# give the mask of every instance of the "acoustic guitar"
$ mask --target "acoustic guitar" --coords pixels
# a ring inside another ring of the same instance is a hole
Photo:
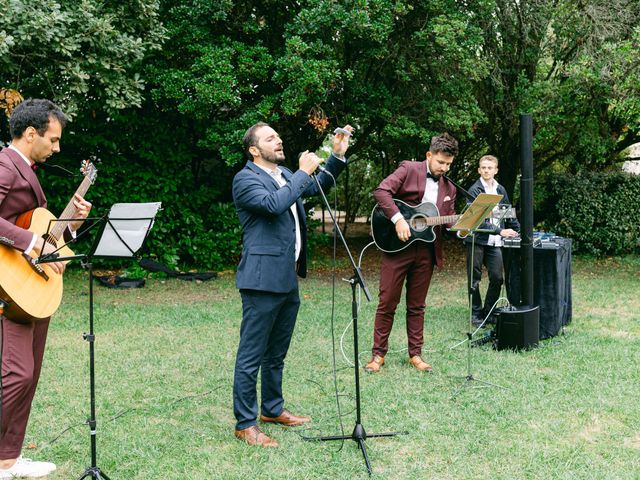
[[[0,299],[7,304],[2,315],[11,320],[22,323],[45,319],[54,314],[61,302],[63,289],[63,279],[61,274],[55,273],[47,263],[36,263],[37,254],[32,251],[29,255],[8,246],[0,245]],[[63,235],[70,222],[60,221],[50,222],[57,218],[45,208],[36,208],[19,216],[15,225],[37,234],[39,238],[35,242],[46,242],[56,247],[64,243]],[[86,160],[82,164],[82,171],[84,178],[76,193],[83,196],[94,182],[98,172],[92,163]],[[73,219],[76,211],[72,198],[58,220]],[[73,252],[67,246],[63,246],[57,253],[61,257],[73,256]]]
[[[411,233],[410,239],[403,243],[398,237],[395,228],[395,224],[388,219],[378,204],[374,208],[371,215],[371,231],[374,242],[379,249],[388,253],[393,253],[401,251],[416,241],[431,243],[435,240],[434,226],[452,223],[458,220],[460,215],[439,216],[439,212],[436,205],[427,201],[415,206],[410,205],[400,200],[394,199],[394,202],[409,225]]]

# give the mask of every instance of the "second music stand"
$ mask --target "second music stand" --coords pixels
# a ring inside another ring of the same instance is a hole
[[[468,286],[473,286],[473,258],[475,247],[475,232],[485,232],[487,231],[479,228],[486,218],[490,216],[493,210],[503,197],[503,195],[480,193],[475,200],[465,208],[462,215],[449,230],[458,232],[464,237],[470,235],[472,240],[470,266],[468,276]],[[482,384],[476,387],[483,387],[494,386],[504,388],[488,382],[477,379],[473,374],[471,370],[471,352],[473,337],[481,327],[474,329],[472,307],[472,290],[468,287],[469,314],[469,328],[466,339],[456,345],[467,342],[467,374],[464,378],[464,383],[456,391],[453,396],[455,398],[464,387],[470,386],[470,382],[478,382]]]
[[[65,244],[61,245],[52,253],[42,255],[37,259],[37,263],[45,263],[58,262],[79,259],[89,272],[89,333],[83,333],[83,338],[89,345],[90,416],[87,421],[90,431],[91,465],[87,467],[78,480],[89,478],[100,480],[111,480],[97,465],[97,444],[96,440],[97,426],[95,402],[95,350],[93,286],[93,258],[108,258],[115,259],[132,258],[145,241],[152,227],[155,216],[160,207],[161,203],[147,203],[143,204],[114,204],[107,215],[98,218],[50,220],[49,231],[52,225],[61,222],[72,222],[78,220],[93,220],[93,224],[84,233],[95,228],[100,229],[89,251],[85,254],[62,257],[55,254],[59,251],[64,251]]]

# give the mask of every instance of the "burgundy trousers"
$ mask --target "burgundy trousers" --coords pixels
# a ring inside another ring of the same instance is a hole
[[[392,329],[396,309],[401,297],[403,285],[406,279],[406,326],[408,341],[408,352],[410,357],[421,354],[424,341],[423,337],[425,302],[435,263],[435,258],[433,245],[418,241],[399,252],[391,254],[383,253],[381,265],[379,300],[375,318],[372,354],[383,356],[388,352],[388,338]]]
[[[0,436],[0,460],[16,458],[20,455],[25,435],[32,402],[36,389],[41,369],[49,323],[49,319],[27,324],[18,324],[0,316],[2,323],[2,337],[1,341],[2,349],[1,375],[2,379],[2,402]]]

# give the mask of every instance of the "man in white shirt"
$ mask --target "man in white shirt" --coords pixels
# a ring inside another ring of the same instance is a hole
[[[504,221],[507,228],[502,228],[499,219],[491,219],[483,223],[479,229],[486,230],[493,230],[493,233],[476,233],[475,238],[473,256],[473,276],[469,282],[471,267],[471,252],[472,242],[470,237],[464,238],[467,246],[467,272],[468,284],[472,302],[472,323],[478,327],[490,315],[495,304],[499,297],[503,281],[503,262],[501,248],[503,238],[511,238],[517,236],[520,227],[516,218],[509,218]],[[468,190],[473,200],[481,193],[496,194],[504,195],[499,205],[509,205],[509,199],[505,188],[495,180],[495,176],[498,172],[498,159],[494,156],[486,155],[480,158],[478,172],[481,176]],[[483,307],[482,300],[479,289],[483,264],[487,269],[489,283]]]

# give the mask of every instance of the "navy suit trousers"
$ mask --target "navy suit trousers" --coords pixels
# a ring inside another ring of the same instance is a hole
[[[257,374],[261,371],[261,413],[266,416],[275,417],[281,414],[284,407],[284,401],[282,391],[282,382],[284,362],[291,340],[300,304],[298,287],[287,293],[276,293],[244,289],[240,290],[243,307],[243,317],[240,332],[240,340],[236,358],[233,392],[234,413],[237,421],[236,429],[241,430],[256,424],[258,412],[257,397]]]

